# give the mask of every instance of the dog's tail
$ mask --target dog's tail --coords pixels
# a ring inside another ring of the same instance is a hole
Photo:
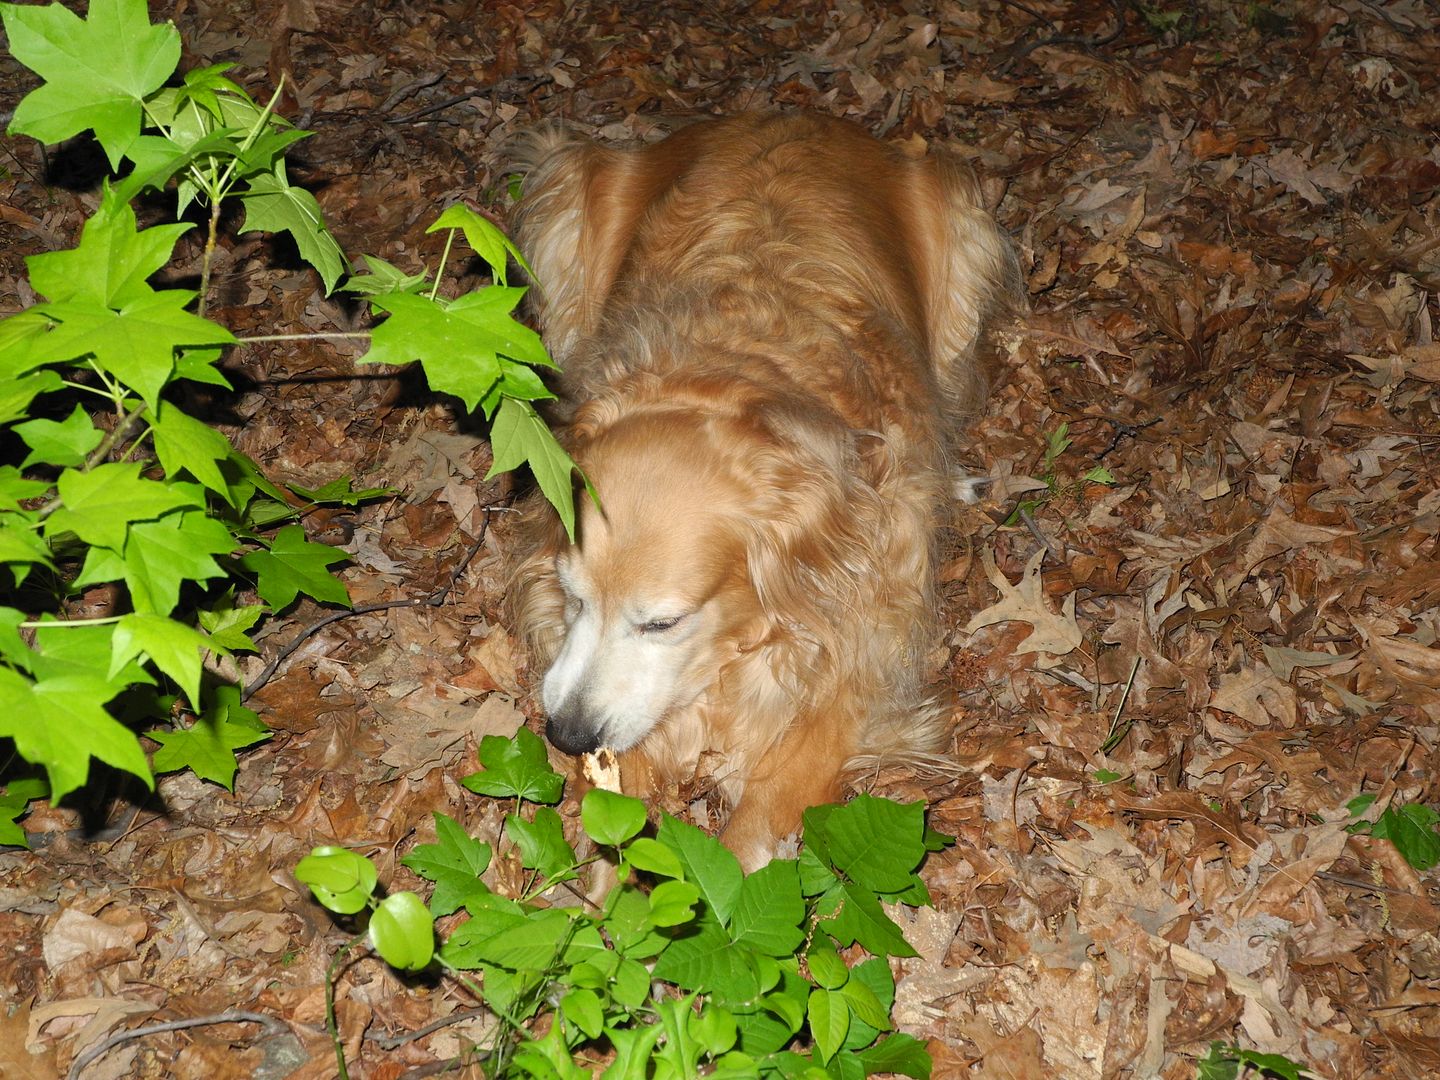
[[[852,780],[874,775],[888,767],[903,767],[924,778],[947,779],[959,775],[963,770],[950,753],[955,727],[954,702],[949,694],[937,692],[923,700],[913,709],[877,719],[865,734],[859,752],[846,761],[844,771]]]

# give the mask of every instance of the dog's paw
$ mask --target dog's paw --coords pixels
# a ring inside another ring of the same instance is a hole
[[[991,477],[972,474],[955,473],[952,477],[952,490],[955,497],[958,501],[968,504],[973,504],[979,501],[985,489],[993,482]]]

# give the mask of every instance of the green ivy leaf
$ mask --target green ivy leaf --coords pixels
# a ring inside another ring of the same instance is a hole
[[[77,675],[48,678],[35,682],[8,668],[0,667],[0,735],[12,738],[21,757],[45,768],[54,801],[85,784],[92,756],[116,768],[132,773],[153,790],[153,777],[135,736],[106,712],[103,705],[115,696],[116,688],[103,679]]]
[[[137,610],[167,615],[177,607],[180,583],[187,580],[203,581],[227,575],[211,556],[230,554],[236,547],[235,537],[224,524],[199,510],[182,510],[164,515],[157,520],[132,524],[124,546],[118,575],[125,581]],[[215,643],[228,648],[235,648],[220,636]],[[113,576],[94,580],[114,580]]]
[[[778,970],[773,970],[773,962],[762,972],[760,961],[768,959],[743,946],[734,945],[724,928],[708,917],[702,917],[686,927],[685,934],[673,940],[656,961],[652,973],[655,978],[672,982],[684,989],[711,993],[720,1004],[745,1003],[754,1000],[779,978]]]
[[[529,802],[551,804],[558,802],[563,790],[564,779],[549,766],[547,753],[543,740],[522,726],[511,739],[491,735],[482,737],[479,754],[483,770],[461,778],[462,785],[479,794],[503,798],[516,796]]]
[[[434,954],[434,932],[433,919],[422,900],[413,892],[403,891],[388,895],[379,904],[371,918],[369,928],[369,938],[377,953],[390,965],[408,971],[418,971],[427,965]]]
[[[328,910],[341,914],[355,914],[367,906],[378,880],[374,865],[366,858],[341,847],[326,845],[317,847],[296,865],[294,875],[298,881],[310,887],[317,900]]]
[[[152,759],[153,769],[162,773],[188,768],[197,776],[233,791],[233,781],[237,766],[235,750],[270,738],[273,734],[260,722],[258,714],[242,706],[238,689],[230,686],[217,687],[206,714],[186,729],[146,731],[146,736],[161,744]]]
[[[246,632],[266,613],[263,605],[244,605],[236,607],[234,603],[234,592],[232,588],[215,600],[208,609],[202,609],[197,612],[199,621],[214,646],[231,652],[242,651],[256,651],[256,647]]]
[[[347,554],[325,545],[307,542],[302,526],[289,524],[278,532],[268,551],[251,552],[240,559],[242,566],[258,575],[257,592],[276,612],[288,607],[301,591],[317,600],[349,606],[349,598],[345,586],[328,571],[327,567],[350,558]]]
[[[38,395],[60,389],[64,384],[57,372],[47,370],[16,378],[0,378],[0,426],[28,416],[30,404]]]
[[[895,990],[888,960],[881,957],[871,957],[856,965],[850,974],[845,990],[851,1002],[852,1013],[850,1029],[842,1050],[857,1050],[872,1045],[881,1032],[891,1030],[890,1011],[894,1002]],[[857,998],[863,999],[857,1008]],[[822,939],[827,935],[816,935]]]
[[[69,417],[59,422],[41,418],[14,425],[13,429],[32,450],[21,464],[22,469],[38,463],[63,466],[77,466],[83,464],[87,457],[102,441],[104,434],[94,426],[89,416],[80,405],[76,405]]]
[[[41,496],[49,490],[50,486],[46,481],[28,479],[22,476],[19,470],[13,465],[0,466],[0,511],[15,511],[20,509],[21,503]]]
[[[258,175],[249,181],[248,190],[239,193],[246,208],[246,217],[240,231],[289,232],[301,255],[321,276],[328,295],[348,268],[343,252],[324,224],[323,214],[314,196],[309,191],[289,184],[283,160],[277,160],[273,172]]]
[[[656,875],[674,879],[682,878],[684,871],[678,858],[670,849],[656,840],[644,837],[640,837],[632,842],[624,852],[625,861],[639,869]]]
[[[144,0],[91,0],[85,21],[55,2],[43,8],[5,4],[0,7],[12,55],[47,81],[20,101],[8,130],[13,134],[26,134],[48,144],[93,129],[114,170],[140,130],[143,99],[162,86],[180,61],[180,37],[173,24],[151,26]]]
[[[905,939],[901,930],[884,912],[873,892],[851,882],[842,882],[834,894],[826,894],[830,902],[820,904],[820,913],[824,919],[819,925],[843,947],[858,942],[873,955],[909,957],[918,955]]]
[[[488,867],[492,856],[491,845],[469,837],[456,820],[436,811],[434,815],[437,837],[437,843],[419,845],[400,862],[435,885],[430,902],[430,909],[436,917],[451,914],[472,899],[490,892],[479,879]]]
[[[397,293],[420,294],[430,286],[430,278],[424,273],[413,275],[407,274],[385,260],[373,255],[360,255],[362,260],[370,270],[369,274],[351,276],[341,290],[367,296],[375,296]]]
[[[574,878],[575,853],[564,838],[562,821],[558,813],[549,807],[541,806],[535,812],[533,820],[529,821],[513,813],[506,817],[506,834],[519,848],[523,866],[536,871],[552,884]]]

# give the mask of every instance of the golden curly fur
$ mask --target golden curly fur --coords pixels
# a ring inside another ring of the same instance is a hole
[[[620,751],[623,786],[643,798],[688,777],[708,750],[733,811],[721,837],[750,869],[766,861],[806,807],[840,797],[845,770],[863,756],[942,752],[950,739],[948,712],[926,697],[927,655],[935,640],[934,539],[951,497],[948,445],[985,388],[975,348],[985,319],[1016,296],[1018,274],[1010,246],[983,208],[969,172],[945,155],[909,158],[847,123],[818,116],[750,116],[695,124],[652,146],[612,150],[551,129],[532,141],[516,236],[538,278],[536,312],[563,374],[563,439],[598,491],[600,507],[584,499],[573,547],[550,512],[539,504],[509,601],[537,668],[546,669],[542,692],[551,742],[571,753],[608,745]]]

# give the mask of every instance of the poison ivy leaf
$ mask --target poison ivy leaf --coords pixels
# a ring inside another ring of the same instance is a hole
[[[717,840],[696,827],[667,814],[662,814],[657,839],[673,851],[682,865],[685,879],[695,883],[710,910],[721,923],[728,923],[741,891],[743,874],[737,858]]]
[[[219,465],[228,459],[232,450],[231,442],[219,431],[192,417],[167,401],[161,401],[150,416],[151,431],[157,455],[168,477],[175,477],[182,471],[187,472],[207,488],[228,500],[231,493]]]
[[[669,880],[661,883],[652,890],[649,900],[650,904],[649,922],[656,927],[671,927],[685,924],[693,919],[693,909],[699,898],[699,891],[693,884],[683,881]]]
[[[840,1048],[848,1031],[850,1020],[850,1013],[848,1002],[840,992],[817,988],[811,992],[807,1008],[810,1029],[816,1048],[822,1059],[827,1061],[832,1058]]]
[[[774,957],[790,957],[804,939],[805,904],[801,894],[798,872],[794,860],[776,860],[745,877],[730,925],[730,933],[735,942]]]
[[[29,847],[24,831],[18,824],[18,819],[28,812],[30,801],[47,796],[48,788],[44,781],[37,777],[11,780],[0,793],[0,845]]]
[[[492,268],[495,281],[503,287],[506,283],[508,257],[512,257],[533,278],[533,272],[519,250],[504,233],[487,219],[464,205],[457,203],[447,208],[427,230],[430,234],[450,227],[461,230],[472,250]]]
[[[569,536],[573,541],[575,510],[571,476],[577,465],[559,444],[531,403],[506,398],[501,401],[491,429],[493,461],[486,480],[528,463],[544,495],[556,509]]]
[[[288,183],[283,160],[278,160],[273,172],[259,175],[250,180],[248,189],[239,194],[247,210],[241,231],[289,232],[302,256],[320,275],[329,294],[348,267],[342,251],[324,224],[323,213],[311,192]]]
[[[489,890],[479,879],[489,865],[492,853],[490,845],[469,837],[455,819],[437,811],[434,815],[437,837],[437,843],[417,845],[412,852],[401,860],[402,864],[435,885],[430,902],[430,910],[438,917],[453,913],[473,897],[488,894]]]
[[[35,682],[10,669],[0,667],[0,735],[12,738],[21,757],[45,768],[54,801],[84,784],[92,756],[116,768],[132,773],[153,789],[154,781],[135,735],[109,715],[102,706],[115,696],[116,688],[103,679],[83,676],[63,676]]]
[[[560,1000],[559,1005],[562,1014],[569,1023],[590,1039],[598,1038],[602,1032],[604,1016],[600,998],[593,990],[582,988],[569,991]]]
[[[682,877],[683,869],[678,859],[672,851],[657,841],[646,837],[635,839],[625,850],[624,855],[625,860],[637,868],[656,875],[677,879]]]
[[[765,991],[755,952],[745,947],[735,945],[721,926],[708,917],[686,927],[684,935],[676,938],[656,960],[652,973],[654,978],[672,982],[684,989],[711,993],[721,1004],[750,1002]]]
[[[890,1036],[874,1046],[861,1051],[858,1055],[868,1074],[896,1074],[910,1077],[914,1080],[930,1080],[932,1065],[931,1059],[923,1044],[910,1035],[901,1033]]]
[[[92,0],[84,22],[57,2],[44,7],[0,5],[11,53],[47,81],[27,95],[16,109],[8,131],[14,134],[27,134],[43,142],[55,143],[92,128],[114,170],[140,129],[143,99],[162,86],[178,64],[181,50],[180,37],[173,24],[151,26],[144,0]]]
[[[1423,872],[1440,863],[1440,835],[1435,828],[1440,816],[1422,803],[1389,807],[1371,826],[1370,832],[1372,836],[1391,840],[1397,850],[1414,869]]]
[[[386,487],[354,490],[352,478],[345,475],[316,489],[310,489],[295,485],[289,485],[292,491],[311,503],[340,505],[354,507],[365,501],[394,494],[395,489]]]
[[[581,807],[582,823],[587,834],[598,843],[613,847],[619,846],[639,833],[646,823],[645,804],[639,800],[599,788],[593,788],[583,796]]]
[[[107,308],[121,308],[156,294],[148,284],[148,278],[170,262],[176,240],[193,226],[187,223],[162,225],[138,231],[135,213],[128,202],[106,184],[99,209],[85,223],[77,248],[34,255],[25,259],[33,288],[54,303],[85,301]]]
[[[390,965],[408,971],[418,971],[426,966],[434,954],[434,932],[433,919],[420,897],[408,890],[388,895],[380,902],[370,920],[369,938],[377,953]]]
[[[482,737],[479,756],[483,769],[460,779],[463,786],[479,794],[502,798],[517,797],[530,802],[552,804],[559,801],[563,789],[564,779],[549,766],[547,754],[543,740],[523,726],[510,739],[492,735]]]
[[[536,871],[553,883],[574,878],[573,868],[576,861],[575,854],[564,838],[562,821],[558,813],[549,807],[542,806],[536,810],[533,820],[529,821],[513,813],[506,816],[506,835],[518,846],[523,866]]]
[[[839,945],[846,946],[858,941],[866,950],[878,956],[892,956],[911,957],[917,955],[914,950],[905,940],[901,929],[886,915],[872,892],[851,882],[843,882],[836,891],[833,901],[820,904],[821,927],[834,938]]]
[[[464,923],[450,934],[441,951],[442,958],[461,967],[472,968],[482,963],[494,964],[516,971],[543,971],[556,961],[572,931],[571,916],[559,909],[537,909],[522,913],[488,911]]]
[[[419,359],[432,389],[459,397],[471,411],[501,377],[500,356],[533,364],[552,365],[538,335],[509,315],[524,293],[525,289],[492,287],[465,295],[449,303],[407,293],[392,293],[372,297],[372,303],[391,315],[372,332],[370,349],[358,362],[402,365]]]
[[[852,1015],[850,1029],[842,1049],[847,1050],[859,1050],[872,1044],[880,1033],[894,1028],[889,1015],[895,998],[894,981],[887,958],[872,957],[856,965],[844,989],[851,1003]]]
[[[31,452],[21,464],[22,470],[38,463],[62,466],[80,466],[104,438],[104,433],[95,427],[89,416],[80,405],[76,405],[69,417],[59,422],[41,418],[14,425],[13,429],[30,448]]]
[[[302,526],[290,525],[280,529],[268,550],[248,553],[240,561],[244,567],[258,574],[257,592],[276,612],[288,607],[301,591],[318,600],[349,606],[349,596],[343,584],[327,571],[327,567],[347,559],[346,553],[327,546],[306,541]]]
[[[67,469],[60,474],[56,487],[63,504],[46,521],[46,536],[71,531],[84,542],[118,550],[123,547],[129,523],[154,519],[170,511],[199,505],[187,491],[178,487],[144,479],[140,476],[141,466],[138,462],[102,464],[86,472]]]
[[[843,874],[860,885],[882,894],[902,891],[911,885],[914,872],[924,857],[924,807],[922,803],[902,804],[862,794],[829,815],[825,827],[833,865]]]
[[[60,323],[44,340],[50,359],[57,361],[93,354],[96,364],[136,390],[152,409],[157,405],[160,390],[169,382],[175,369],[175,350],[182,346],[229,344],[235,340],[229,330],[184,310],[196,294],[186,290],[152,291],[128,302],[118,311],[86,298],[37,306],[41,312]]]
[[[654,1055],[654,1047],[664,1033],[663,1025],[657,1023],[641,1027],[606,1027],[605,1033],[615,1052],[615,1058],[600,1075],[603,1080],[646,1080],[651,1075],[650,1068]]]
[[[165,674],[178,684],[193,707],[198,707],[201,669],[201,653],[208,648],[207,641],[199,632],[184,624],[158,614],[132,613],[122,617],[115,626],[112,638],[111,678],[132,660],[144,654]]]
[[[146,736],[161,744],[152,759],[153,769],[162,773],[188,768],[197,776],[232,790],[236,766],[235,750],[270,738],[272,733],[264,727],[255,713],[241,705],[238,688],[217,687],[210,707],[203,716],[186,729],[146,731]]]

